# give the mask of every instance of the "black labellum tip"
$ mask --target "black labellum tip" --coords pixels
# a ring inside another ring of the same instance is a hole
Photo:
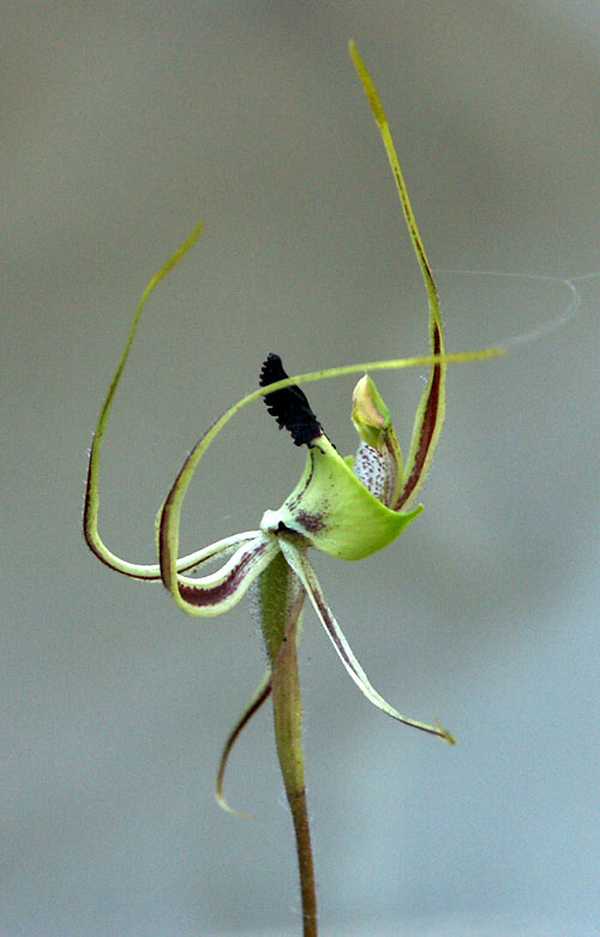
[[[269,413],[275,417],[280,429],[285,428],[291,435],[295,445],[309,444],[312,440],[322,434],[322,428],[310,406],[308,399],[301,389],[297,385],[293,385],[265,396],[264,400]],[[262,365],[259,382],[261,387],[265,387],[273,383],[286,379],[288,375],[284,369],[280,356],[274,353],[269,353]]]

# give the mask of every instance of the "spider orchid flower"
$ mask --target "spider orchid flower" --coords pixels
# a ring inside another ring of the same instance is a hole
[[[226,810],[222,780],[229,754],[242,729],[269,696],[273,696],[277,748],[296,830],[305,921],[313,921],[304,934],[316,934],[316,910],[300,741],[301,709],[296,656],[300,617],[307,596],[347,672],[369,701],[392,718],[453,743],[452,735],[439,725],[425,723],[401,714],[376,691],[352,651],[326,599],[308,556],[311,547],[340,560],[358,561],[394,543],[423,510],[422,505],[411,506],[426,478],[444,421],[446,372],[448,363],[479,360],[503,353],[499,348],[451,355],[446,352],[437,290],[413,211],[381,101],[355,45],[350,43],[350,53],[382,137],[428,297],[431,355],[363,363],[288,377],[278,356],[270,353],[262,366],[259,388],[233,405],[213,423],[188,455],[159,512],[156,523],[157,564],[144,564],[125,560],[110,550],[99,533],[99,480],[101,451],[110,413],[147,300],[156,287],[199,239],[203,227],[199,225],[174,255],[149,282],[138,304],[122,354],[103,405],[91,446],[84,509],[84,534],[91,551],[108,567],[135,580],[162,581],[180,609],[193,616],[214,618],[234,608],[255,584],[270,667],[250,703],[228,737],[219,766],[216,797]],[[260,398],[297,446],[307,446],[306,465],[300,481],[278,509],[266,509],[257,529],[230,535],[188,555],[179,556],[180,520],[187,489],[209,446],[236,414]],[[360,441],[355,456],[342,457],[325,433],[299,384],[364,372],[353,391],[351,416]],[[427,366],[432,369],[416,413],[408,455],[404,462],[390,414],[369,372]],[[197,570],[211,560],[222,564],[215,570],[198,576]]]

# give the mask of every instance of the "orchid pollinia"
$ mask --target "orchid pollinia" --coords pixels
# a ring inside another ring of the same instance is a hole
[[[123,352],[102,407],[91,447],[84,510],[84,534],[90,549],[106,566],[132,579],[162,582],[180,608],[192,616],[218,616],[232,609],[255,583],[269,668],[254,696],[227,739],[218,771],[217,800],[229,811],[223,792],[225,767],[233,745],[250,718],[271,695],[273,699],[277,751],[296,833],[305,937],[317,935],[316,897],[305,791],[301,734],[302,712],[297,662],[298,629],[306,595],[347,671],[364,695],[377,707],[396,720],[453,743],[452,735],[439,725],[424,723],[401,714],[374,689],[351,649],[326,600],[307,554],[311,546],[338,559],[358,561],[391,544],[422,513],[422,505],[411,506],[428,472],[444,421],[446,372],[448,363],[477,360],[501,354],[500,348],[452,355],[446,353],[437,289],[412,208],[383,107],[377,91],[353,41],[349,53],[365,91],[384,144],[428,296],[431,355],[366,363],[288,377],[278,356],[270,353],[261,368],[260,388],[236,403],[215,421],[189,453],[158,514],[156,528],[158,563],[146,565],[123,560],[105,545],[98,528],[100,454],[109,417],[145,304],[153,291],[202,235],[200,224],[148,284],[137,307]],[[180,518],[188,486],[208,448],[234,415],[261,397],[280,427],[289,431],[296,446],[307,445],[307,464],[300,481],[278,510],[266,510],[258,529],[232,535],[185,556],[179,556]],[[431,365],[430,376],[417,410],[407,460],[403,455],[387,408],[372,378],[366,372],[353,390],[352,419],[360,440],[356,456],[342,457],[324,431],[299,385],[354,373],[404,368]],[[209,561],[223,562],[217,570],[201,576],[188,574]]]

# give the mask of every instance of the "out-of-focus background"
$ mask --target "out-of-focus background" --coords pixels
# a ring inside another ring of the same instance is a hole
[[[593,937],[599,933],[598,524],[597,366],[600,278],[578,281],[579,308],[570,316],[571,291],[560,279],[598,272],[600,14],[596,2],[505,2],[105,2],[93,3],[5,3],[2,14],[0,171],[1,175],[2,600],[0,707],[0,934],[4,937],[214,937],[300,933],[295,860],[267,710],[256,719],[234,754],[227,786],[231,802],[257,816],[247,823],[219,812],[211,793],[220,744],[263,671],[263,655],[250,601],[220,620],[187,619],[158,586],[132,583],[105,569],[85,550],[80,531],[86,452],[97,413],[144,283],[202,217],[207,235],[150,303],[109,430],[103,473],[102,529],[109,544],[128,557],[153,561],[153,517],[186,452],[218,412],[254,386],[265,352],[278,350],[291,372],[426,350],[426,305],[381,143],[345,48],[355,36],[383,94],[429,253],[436,270],[494,271],[519,277],[439,273],[450,349],[470,349],[529,331],[547,333],[499,361],[456,367],[450,372],[446,429],[424,497],[427,512],[393,548],[356,566],[314,558],[329,600],[373,683],[400,709],[422,719],[440,718],[460,739],[455,750],[394,723],[370,707],[350,682],[311,612],[307,613],[302,656],[308,776],[324,935]],[[276,507],[298,479],[304,459],[258,405],[237,419],[214,447],[187,499],[185,549],[257,525],[265,507]],[[313,407],[341,451],[353,449],[349,379],[310,387]],[[425,374],[406,372],[377,378],[405,442]]]

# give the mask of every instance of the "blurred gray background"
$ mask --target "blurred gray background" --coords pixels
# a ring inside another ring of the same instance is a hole
[[[561,279],[598,272],[600,13],[596,2],[332,2],[2,3],[0,169],[2,181],[2,557],[0,934],[4,937],[214,937],[301,932],[293,842],[274,755],[270,712],[259,715],[234,754],[227,789],[232,803],[257,815],[250,823],[219,812],[211,792],[222,740],[263,672],[263,653],[249,601],[221,620],[187,619],[158,585],[132,583],[103,568],[86,550],[80,532],[86,448],[143,284],[202,217],[207,235],[150,303],[109,432],[103,474],[102,529],[109,544],[131,559],[153,561],[153,517],[187,450],[218,412],[255,385],[261,359],[275,349],[292,372],[425,350],[425,297],[377,132],[345,51],[354,36],[382,91],[433,266],[514,273],[521,277],[439,274],[450,349],[474,348],[544,327],[567,312],[572,295]],[[496,362],[455,367],[449,375],[447,427],[423,498],[427,512],[391,550],[355,566],[315,557],[328,599],[374,684],[404,712],[443,721],[460,739],[455,749],[399,726],[370,707],[347,677],[311,612],[306,617],[302,658],[308,776],[324,935],[589,937],[600,934],[599,853],[597,358],[600,278],[579,281],[580,307],[564,326]],[[265,507],[277,507],[296,481],[305,460],[258,405],[235,421],[214,447],[188,497],[184,533],[186,550],[257,524]],[[353,449],[349,379],[310,387],[310,400],[339,449]],[[406,442],[424,374],[406,371],[377,379]]]

